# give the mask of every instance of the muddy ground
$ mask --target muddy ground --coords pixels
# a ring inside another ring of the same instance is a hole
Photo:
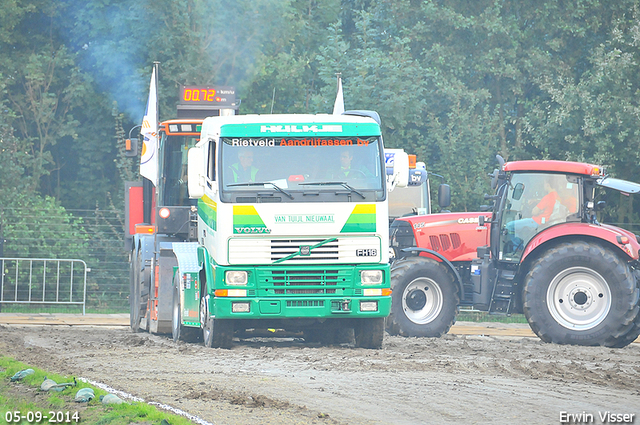
[[[536,338],[499,336],[446,336],[437,340],[386,336],[382,350],[355,349],[347,345],[324,347],[295,338],[256,338],[238,341],[232,350],[209,349],[200,344],[175,343],[168,337],[132,332],[122,327],[0,325],[0,353],[50,371],[100,382],[138,397],[176,407],[215,425],[276,424],[475,424],[558,424],[570,414],[590,414],[594,419],[588,423],[602,423],[598,413],[634,414],[634,423],[640,424],[640,345],[635,343],[623,349],[547,345]]]

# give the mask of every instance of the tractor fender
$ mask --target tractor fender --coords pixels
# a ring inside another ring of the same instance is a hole
[[[599,240],[605,242],[607,246],[614,247],[614,250],[619,252],[630,261],[639,260],[640,244],[634,234],[623,229],[613,226],[601,224],[577,223],[564,223],[552,226],[536,235],[528,244],[523,253],[522,262],[539,247],[550,241],[562,238],[572,237],[573,239],[580,237]]]
[[[449,268],[454,275],[456,284],[458,286],[461,301],[464,297],[464,286],[460,275],[454,265],[445,257],[441,254],[433,250],[424,248],[414,247],[405,248],[400,251],[405,252],[412,252],[420,254],[425,253],[431,255],[435,257]]]

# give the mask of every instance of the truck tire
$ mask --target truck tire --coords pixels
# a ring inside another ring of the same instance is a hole
[[[614,347],[622,344],[626,335],[631,331],[638,311],[638,297],[635,279],[627,263],[609,250],[597,244],[581,241],[570,243],[563,243],[550,249],[534,262],[524,281],[523,296],[523,307],[524,313],[532,329],[543,341],[561,344]]]
[[[359,319],[355,327],[354,325],[355,346],[361,348],[374,349],[378,349],[382,348],[383,340],[384,336],[385,320],[384,318],[371,318],[369,319]]]
[[[141,255],[139,250],[131,253],[130,272],[130,327],[133,332],[140,332],[146,330],[141,327],[141,323],[146,313],[149,295],[149,289],[147,280],[141,264],[142,260]]]
[[[180,300],[180,275],[178,271],[174,276],[173,289],[173,298],[172,321],[172,337],[174,341],[195,342],[199,341],[200,332],[199,328],[185,326],[182,324],[181,313],[182,308]]]
[[[391,273],[392,302],[390,315],[386,318],[386,329],[392,335],[398,335],[414,337],[439,337],[448,332],[450,328],[455,322],[459,301],[458,289],[454,282],[454,278],[444,265],[432,259],[423,257],[413,257],[398,261],[392,266]]]
[[[232,320],[216,319],[210,315],[208,301],[209,303],[209,298],[205,283],[203,283],[203,295],[201,299],[200,310],[203,340],[206,347],[213,348],[221,348],[230,349],[233,343],[234,325]]]

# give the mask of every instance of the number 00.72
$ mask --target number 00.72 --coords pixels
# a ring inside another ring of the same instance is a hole
[[[216,92],[215,89],[184,89],[184,101],[198,102],[201,101],[214,101]]]

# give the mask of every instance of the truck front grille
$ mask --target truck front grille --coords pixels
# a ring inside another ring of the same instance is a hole
[[[272,270],[268,269],[258,270],[258,284],[261,291],[266,289],[266,295],[330,295],[342,293],[344,289],[352,286],[352,273],[350,269],[306,270],[291,269],[285,268],[276,268]]]

